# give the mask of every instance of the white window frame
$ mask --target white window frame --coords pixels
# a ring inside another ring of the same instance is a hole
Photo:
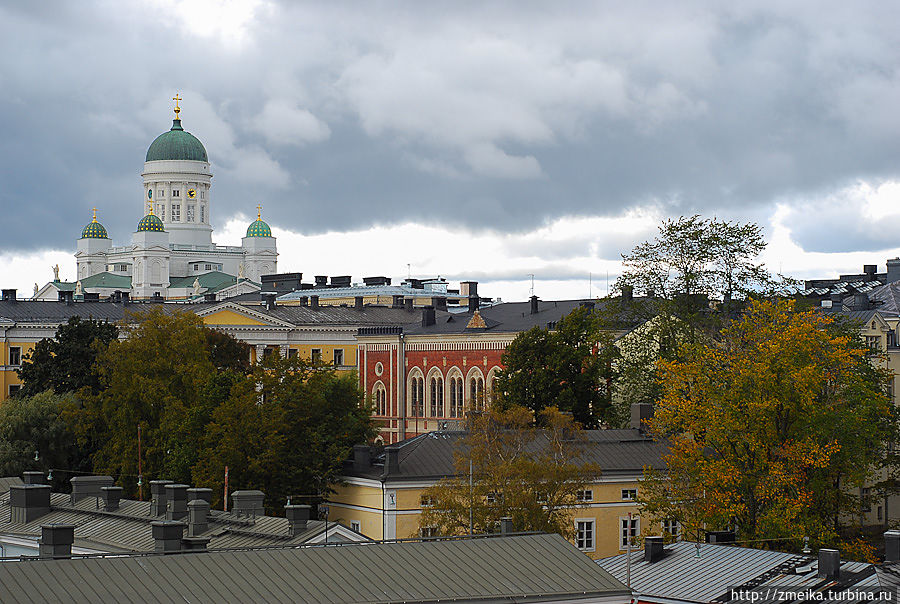
[[[173,189],[172,192],[172,197],[174,198],[176,197],[180,198],[180,190],[178,189]]]
[[[333,349],[333,364],[335,367],[344,366],[344,349],[340,348]]]
[[[361,522],[358,520],[351,520],[350,523],[350,529],[356,533],[361,535]]]
[[[11,397],[17,393],[21,390],[22,386],[21,384],[12,384],[8,385],[8,397]]]
[[[635,488],[633,489],[621,489],[622,501],[634,501],[637,497],[637,489]]]
[[[576,501],[580,503],[585,503],[593,501],[593,489],[585,489],[577,492],[576,495]]]
[[[181,214],[180,203],[171,203],[171,222],[181,222]]]
[[[623,551],[627,549],[626,540],[626,525],[629,519],[628,516],[623,516],[619,518],[619,527],[618,531],[619,535],[619,549]],[[631,540],[632,548],[635,548],[635,542],[640,533],[640,517],[636,516],[632,516],[631,521]]]
[[[312,348],[310,352],[310,360],[314,363],[320,363],[322,360],[322,348]]]
[[[194,222],[195,218],[195,204],[188,204],[186,210],[186,222]]]
[[[671,519],[663,519],[661,522],[662,531],[664,535],[668,535],[677,541],[681,541],[681,524],[677,520]]]
[[[592,552],[596,551],[596,518],[574,518],[575,530],[575,543],[577,548],[584,552]]]
[[[21,346],[10,346],[8,350],[8,360],[10,366],[21,366],[22,356],[22,351]],[[16,357],[14,360],[14,350]]]

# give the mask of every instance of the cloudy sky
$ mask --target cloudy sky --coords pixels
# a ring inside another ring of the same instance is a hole
[[[900,253],[900,4],[847,2],[369,2],[365,3],[228,0],[59,1],[0,3],[0,283],[26,291],[51,279],[50,265],[60,263],[62,277],[75,278],[74,244],[94,205],[116,244],[128,243],[142,212],[141,167],[148,143],[171,125],[172,95],[181,93],[183,126],[204,141],[213,165],[212,213],[217,243],[237,245],[259,202],[279,241],[279,270],[318,274],[441,276],[480,280],[482,293],[516,300],[528,296],[533,273],[538,296],[560,298],[602,294],[619,269],[620,254],[653,234],[660,219],[695,213],[762,224],[771,243],[765,257],[771,269],[802,277],[837,275]]]

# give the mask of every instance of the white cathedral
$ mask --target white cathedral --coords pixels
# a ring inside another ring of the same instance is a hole
[[[77,282],[59,282],[57,266],[54,281],[35,291],[34,299],[56,299],[64,291],[72,291],[74,297],[94,298],[127,291],[132,298],[197,299],[214,294],[218,299],[260,290],[260,276],[277,272],[276,240],[258,212],[256,221],[250,224],[240,247],[215,245],[212,241],[211,171],[206,150],[200,140],[183,129],[180,118],[179,98],[176,94],[175,116],[171,129],[159,135],[148,148],[142,174],[144,215],[132,236],[132,244],[113,248],[107,230],[97,221],[95,208],[93,220],[85,226],[77,243]]]

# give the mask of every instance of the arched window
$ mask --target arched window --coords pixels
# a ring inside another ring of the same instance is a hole
[[[443,417],[444,413],[444,386],[443,377],[436,375],[430,379],[430,402],[429,415],[432,417]]]
[[[410,417],[424,417],[424,379],[421,377],[413,377],[410,381]]]
[[[470,384],[470,405],[472,410],[477,411],[482,411],[484,408],[484,379],[479,375],[471,377]]]
[[[383,416],[387,415],[386,390],[383,384],[379,383],[375,386],[374,393],[374,414]]]
[[[463,416],[463,381],[461,377],[450,377],[450,411],[449,416],[452,418],[459,418]]]

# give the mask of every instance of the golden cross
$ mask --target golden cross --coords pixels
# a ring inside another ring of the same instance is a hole
[[[262,207],[261,205],[257,205],[258,215],[258,220],[261,220],[261,211]]]
[[[179,95],[177,92],[175,96],[172,100],[176,101],[175,102],[175,108],[174,110],[176,115],[176,119],[180,118],[179,117],[180,110],[179,103],[180,100],[183,100]]]
[[[93,218],[92,222],[97,222],[96,217],[97,208],[95,206],[93,209],[92,207],[93,214]]]

